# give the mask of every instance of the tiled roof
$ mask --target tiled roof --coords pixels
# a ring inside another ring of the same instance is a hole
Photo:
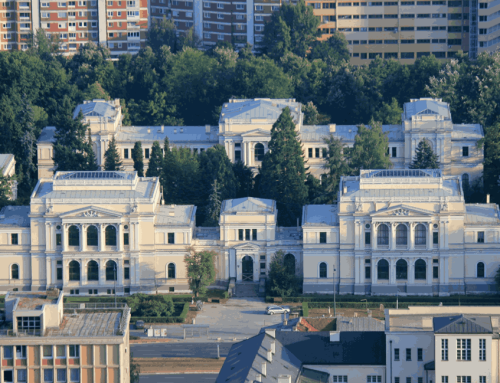
[[[435,333],[452,334],[456,333],[463,334],[488,333],[492,333],[491,317],[473,317],[461,315],[457,316],[443,317],[434,317],[433,320],[434,329]]]
[[[1,209],[0,214],[0,227],[5,226],[30,227],[30,220],[28,216],[30,211],[30,206],[6,206]]]

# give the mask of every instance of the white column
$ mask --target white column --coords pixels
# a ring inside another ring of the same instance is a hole
[[[57,263],[56,259],[52,258],[51,261],[51,277],[52,275],[51,280],[55,286],[56,282],[57,284]]]
[[[432,250],[433,248],[433,224],[430,222],[429,221],[427,228],[428,228],[427,243],[427,248],[428,250]]]
[[[409,269],[409,273],[408,277],[409,281],[410,284],[414,284],[415,280],[415,260],[410,259],[408,263]]]
[[[377,250],[377,236],[378,226],[374,224],[372,224],[371,237],[371,245],[372,251]]]
[[[81,224],[79,230],[80,228],[79,234],[80,232],[80,252],[83,252],[87,250],[86,247],[86,233],[87,225]]]
[[[86,284],[87,276],[85,270],[86,272],[84,265],[84,259],[80,258],[82,259],[79,259],[80,263],[80,286],[82,286]]]
[[[449,257],[446,256],[445,258],[445,262],[444,275],[445,283],[448,284],[449,282]]]
[[[45,225],[45,235],[46,247],[46,251],[48,251],[52,249],[51,242],[51,236],[50,238],[51,231],[51,227],[52,225],[50,223],[46,222]]]
[[[439,282],[440,284],[444,284],[445,282],[445,258],[440,256],[439,259]]]
[[[433,263],[432,258],[426,260],[427,262],[427,269],[426,282],[428,285],[432,284],[432,279]]]
[[[375,285],[377,280],[377,265],[378,259],[373,259],[372,257],[372,263],[371,267],[372,271],[371,277],[372,281],[372,285]]]
[[[359,234],[360,236],[360,249],[363,250],[365,249],[365,224],[361,223],[360,226]]]
[[[410,228],[410,239],[409,237],[410,250],[414,250],[415,248],[415,222],[414,224],[413,222],[409,224]]]
[[[62,227],[63,228],[62,233],[62,237],[63,251],[67,251],[68,249],[68,228],[67,224],[63,224]]]
[[[139,250],[139,238],[140,240],[139,233],[139,224],[140,223],[136,222],[134,228],[135,226],[135,250]]]
[[[391,223],[390,227],[391,231],[391,245],[390,249],[393,250],[397,249],[396,248],[396,228],[397,224],[395,223]]]
[[[66,286],[68,285],[69,281],[69,263],[68,263],[63,260],[63,285]]]
[[[117,251],[122,251],[122,245],[123,241],[122,234],[122,225],[123,224],[119,223],[117,225],[117,248],[116,246]]]
[[[447,220],[444,224],[445,231],[444,235],[445,243],[445,249],[448,249],[449,247],[449,242],[448,244],[449,236],[448,229],[449,225]]]
[[[104,284],[105,282],[105,265],[106,261],[104,259],[100,259],[99,261],[98,259],[98,266],[99,284],[100,286]]]
[[[55,223],[51,225],[50,224],[51,237],[51,241],[53,250],[56,250],[57,246],[56,245],[56,231],[55,229],[56,225]]]
[[[395,266],[396,260],[394,259],[390,259],[389,264],[389,283],[392,285],[394,285],[396,281],[395,270]]]
[[[51,277],[52,275],[51,260],[50,258],[46,256],[46,287],[47,287],[52,283],[52,279]]]
[[[138,286],[140,283],[140,263],[138,258],[135,258],[134,260],[135,268],[134,266],[135,272],[135,282]]]
[[[360,223],[361,222],[357,221],[355,223],[355,228],[354,233],[355,237],[354,240],[355,246],[355,250],[358,250],[360,247]]]
[[[249,150],[250,162],[250,166],[253,166],[254,164],[254,155],[255,157],[254,151],[254,147],[255,143],[251,142],[249,144]]]
[[[105,251],[105,233],[104,226],[103,224],[99,224],[99,236],[98,240],[99,250],[100,252]]]
[[[129,225],[129,249],[132,250],[135,248],[135,237],[134,239],[135,232],[134,227],[134,223],[130,222]]]
[[[116,262],[117,264],[117,287],[123,287],[123,267],[122,260],[120,260]]]

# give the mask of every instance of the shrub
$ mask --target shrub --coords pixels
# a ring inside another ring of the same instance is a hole
[[[229,293],[226,291],[224,291],[223,296],[224,299],[228,299],[229,297]]]
[[[131,310],[132,317],[171,317],[174,312],[174,305],[171,297],[164,295],[157,295],[135,294],[128,298],[127,299],[127,303]]]
[[[309,307],[307,302],[303,302],[305,303],[302,303],[302,316],[304,317],[308,317],[309,315]]]

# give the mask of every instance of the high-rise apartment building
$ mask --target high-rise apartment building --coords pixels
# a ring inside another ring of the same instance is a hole
[[[138,51],[145,43],[149,19],[149,5],[148,0],[98,0],[62,1],[38,0],[22,2],[10,0],[0,3],[0,50],[23,50],[28,47],[27,42],[29,34],[41,28],[49,35],[58,35],[62,42],[61,48],[64,53],[71,54],[77,51],[80,46],[91,42],[108,45],[113,55],[129,52],[133,53]]]

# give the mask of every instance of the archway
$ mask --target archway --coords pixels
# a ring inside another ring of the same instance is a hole
[[[253,258],[247,255],[242,260],[242,280],[245,281],[253,281]]]
[[[98,232],[97,227],[92,225],[87,228],[87,246],[98,246]]]
[[[78,246],[80,245],[79,240],[79,230],[77,226],[73,225],[69,227],[68,232],[68,246]]]
[[[105,242],[106,246],[116,246],[116,229],[114,226],[110,225],[106,227],[105,232]]]
[[[288,273],[288,274],[295,275],[295,271],[296,261],[294,255],[290,254],[286,254],[284,258],[284,265]]]
[[[389,278],[389,264],[387,260],[383,259],[379,261],[377,265],[377,279],[380,280],[388,280]]]
[[[415,262],[415,280],[425,280],[426,278],[426,263],[424,260],[420,259]]]
[[[69,280],[72,281],[79,281],[80,279],[80,266],[79,262],[72,260],[69,264]]]
[[[407,280],[407,270],[408,270],[406,261],[402,259],[401,259],[396,262],[396,279],[399,280]]]
[[[111,260],[106,263],[106,281],[116,281],[117,279],[117,266],[115,262]]]
[[[90,281],[98,281],[99,279],[99,267],[97,262],[92,260],[88,262],[87,267],[87,280]]]
[[[169,279],[175,279],[176,277],[176,268],[174,263],[169,263],[167,268],[168,270],[168,271],[167,275]]]
[[[402,224],[399,224],[396,229],[396,245],[402,246],[406,246],[407,244],[407,229],[406,225]]]
[[[262,161],[264,157],[264,145],[260,143],[257,143],[254,148],[255,161]]]

